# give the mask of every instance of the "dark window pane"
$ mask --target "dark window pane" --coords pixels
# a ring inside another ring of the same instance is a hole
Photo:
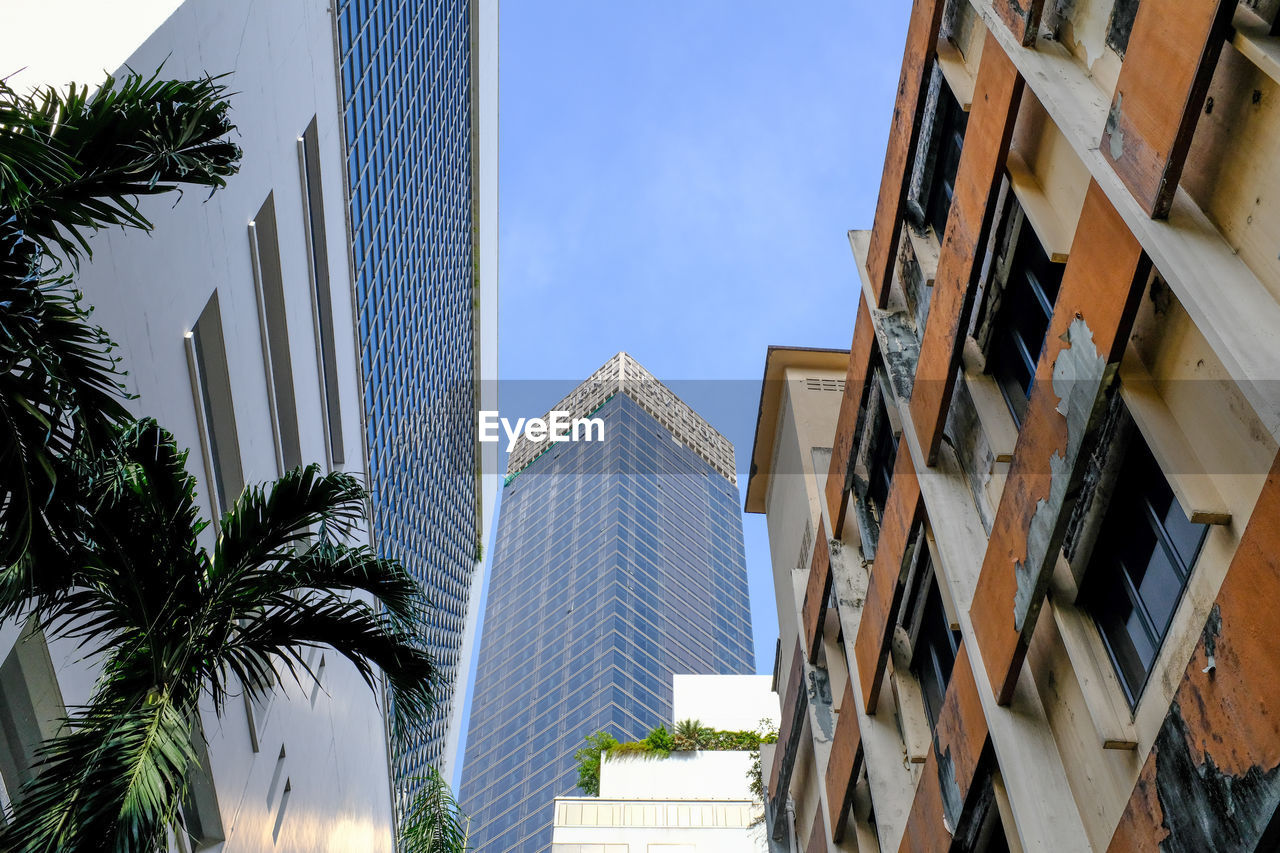
[[[939,240],[943,238],[949,213],[968,117],[952,93],[944,79],[940,88],[936,121],[939,130],[935,169],[930,189],[926,214],[928,223],[932,226]]]
[[[1145,500],[1140,491],[1130,489],[1116,492],[1122,500],[1113,499],[1108,521],[1109,526],[1114,527],[1116,535],[1110,542],[1116,557],[1130,566],[1141,567],[1145,565],[1156,544],[1155,530],[1148,520]]]
[[[1186,569],[1191,570],[1207,530],[1206,525],[1193,523],[1188,519],[1184,510],[1175,498],[1170,504],[1163,517],[1163,523],[1171,543]]]
[[[1118,563],[1107,568],[1115,574],[1119,584],[1111,585],[1106,595],[1095,601],[1092,611],[1131,702],[1136,698],[1136,686],[1143,683],[1150,662],[1154,657],[1155,648],[1147,636],[1137,611],[1123,589],[1123,579],[1118,576],[1122,570]],[[1096,567],[1090,571],[1097,571],[1103,567]]]
[[[1139,4],[1139,0],[1115,0],[1108,28],[1106,43],[1122,57],[1125,55]]]
[[[958,646],[957,635],[950,628],[937,583],[929,564],[929,557],[925,551],[917,574],[927,586],[927,594],[918,627],[914,632],[917,636],[915,649],[912,656],[912,671],[920,682],[926,712],[931,726],[936,725],[941,712],[947,686],[953,669]],[[919,547],[925,548],[923,541]]]
[[[1139,597],[1145,606],[1154,628],[1161,636],[1166,631],[1181,594],[1182,584],[1180,577],[1175,571],[1164,548],[1155,548],[1140,578],[1134,577]]]
[[[890,489],[897,448],[887,414],[881,412],[875,425],[876,430],[871,450],[870,469],[871,480],[868,493],[877,515],[877,522],[885,506]]]
[[[992,347],[989,370],[999,383],[1012,413],[1020,425],[1024,416],[1034,377],[1036,364],[1041,354],[1061,279],[1062,265],[1051,263],[1029,223],[1024,221],[1019,234],[1014,259],[993,330]]]
[[[1165,478],[1141,435],[1135,433],[1126,451],[1085,579],[1080,600],[1098,625],[1132,705],[1137,702],[1178,604],[1208,527],[1187,521]]]

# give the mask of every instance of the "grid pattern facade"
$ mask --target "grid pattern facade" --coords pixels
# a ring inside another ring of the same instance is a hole
[[[339,0],[337,18],[345,125],[374,540],[382,553],[399,559],[424,584],[431,604],[425,641],[440,667],[443,687],[430,725],[412,743],[399,745],[393,761],[397,781],[418,775],[442,759],[453,688],[463,666],[460,653],[479,537],[475,440],[472,194],[471,15],[467,0],[408,3],[397,0]]]
[[[673,674],[731,674],[752,672],[751,625],[738,489],[624,393],[618,393],[594,414],[605,422],[605,442],[558,443],[510,480],[503,493],[464,768],[461,802],[472,819],[472,844],[484,852],[549,850],[556,797],[576,793],[575,754],[586,736],[604,730],[621,740],[637,739],[671,718]]]

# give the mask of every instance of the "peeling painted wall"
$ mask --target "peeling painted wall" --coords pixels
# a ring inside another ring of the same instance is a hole
[[[1093,333],[1083,319],[1076,317],[1068,328],[1065,347],[1059,353],[1053,368],[1053,389],[1059,400],[1057,411],[1066,418],[1067,441],[1064,452],[1057,452],[1049,459],[1050,479],[1047,497],[1039,499],[1026,534],[1026,559],[1015,562],[1016,588],[1014,600],[1015,630],[1022,631],[1028,618],[1034,623],[1051,571],[1050,562],[1056,559],[1083,474],[1079,459],[1088,438],[1095,433],[1106,410],[1105,386],[1114,378],[1115,365],[1109,366],[1094,346]]]
[[[985,532],[990,535],[995,509],[988,498],[986,489],[992,475],[995,458],[979,419],[978,412],[966,383],[957,382],[949,410],[943,440],[953,448],[965,474],[968,486]]]
[[[920,343],[914,319],[906,312],[893,312],[877,309],[870,309],[880,345],[880,351],[895,395],[901,399],[910,399],[920,352]]]
[[[1095,181],[1090,185],[1055,307],[1007,482],[1003,490],[970,613],[992,686],[1001,704],[1010,702],[1036,618],[1078,484],[1077,457],[1098,415],[1100,394],[1123,353],[1150,269],[1149,261]],[[1069,440],[1067,422],[1075,422],[1076,439]]]
[[[1100,148],[1135,199],[1153,219],[1167,217],[1221,49],[1229,32],[1235,0],[1143,0],[1137,11]]]

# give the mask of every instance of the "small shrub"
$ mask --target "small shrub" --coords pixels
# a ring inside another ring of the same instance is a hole
[[[676,748],[675,741],[673,737],[664,726],[660,725],[650,732],[643,742],[652,751],[664,754],[668,754]]]
[[[578,764],[578,787],[589,796],[599,796],[600,776],[600,766],[602,753],[607,752],[619,745],[617,740],[611,735],[603,731],[586,737],[587,746],[575,752],[575,759]]]

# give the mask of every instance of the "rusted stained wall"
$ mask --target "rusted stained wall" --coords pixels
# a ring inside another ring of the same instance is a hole
[[[940,786],[949,824],[954,827],[959,825],[961,810],[973,784],[975,774],[988,740],[989,731],[966,648],[962,646],[957,656],[942,708],[934,733],[933,748],[938,760]]]
[[[843,534],[843,525],[852,484],[850,477],[853,438],[863,391],[867,378],[875,336],[865,298],[860,294],[858,301],[858,310],[843,398],[841,403],[825,490],[830,519],[833,526],[832,536],[839,539]]]
[[[952,843],[952,828],[959,826],[963,806],[973,787],[976,774],[989,740],[989,731],[966,648],[962,646],[957,657],[934,735],[933,744],[917,786],[900,848],[902,852],[948,851]]]
[[[1100,147],[1136,200],[1156,219],[1168,214],[1219,54],[1230,31],[1231,16],[1237,4],[1232,0],[1143,0],[1139,6]]]
[[[950,850],[952,838],[944,819],[945,815],[939,773],[939,763],[936,751],[930,751],[919,779],[908,815],[898,853],[937,853]]]
[[[1110,845],[1112,853],[1159,850],[1168,853],[1255,850],[1280,800],[1280,607],[1280,468],[1280,456],[1276,459],[1222,585],[1214,608]]]
[[[948,407],[944,441],[954,449],[985,533],[990,536],[994,511],[986,492],[987,485],[995,472],[996,457],[990,446],[973,398],[966,384],[962,382],[957,384]]]
[[[824,666],[813,666],[807,669],[808,689],[808,706],[812,712],[812,738],[814,743],[829,743],[833,738],[835,726],[834,700],[831,691],[829,672]]]
[[[840,707],[825,776],[833,840],[839,844],[843,839],[862,758],[861,735],[852,688],[852,679],[846,679],[844,692]]]
[[[1087,411],[1089,423],[1107,383],[1090,379],[1094,393],[1061,398],[1052,380],[1055,363],[1070,344],[1072,327],[1077,341],[1087,328],[1094,349],[1111,376],[1122,355],[1149,270],[1145,255],[1097,184],[1091,181],[1037,371],[1024,425],[1020,431],[1008,479],[1001,497],[970,612],[983,661],[999,703],[1009,703],[1075,499],[1082,466],[1078,450],[1089,443],[1086,435],[1077,445],[1077,452],[1068,455],[1068,420],[1078,418],[1077,408]],[[1056,455],[1070,463],[1058,471],[1056,487],[1050,463]],[[1042,503],[1051,505],[1051,510],[1033,523]]]
[[[1066,346],[1061,349],[1053,366],[1052,385],[1054,394],[1059,400],[1057,411],[1066,419],[1066,446],[1064,452],[1055,452],[1049,459],[1050,473],[1047,494],[1038,500],[1026,535],[1026,559],[1015,562],[1014,626],[1021,632],[1029,619],[1033,622],[1043,597],[1042,581],[1046,581],[1063,539],[1084,469],[1080,464],[1081,452],[1087,439],[1096,432],[1108,408],[1105,391],[1114,377],[1115,366],[1098,354],[1091,331],[1083,319],[1077,317],[1071,321],[1066,334]]]
[[[916,149],[927,90],[926,82],[935,52],[944,0],[914,0],[908,30],[905,50],[866,265],[878,307],[883,308],[887,303],[910,172],[910,153]]]
[[[913,317],[906,312],[894,312],[871,308],[873,322],[877,329],[880,343],[880,350],[889,379],[896,396],[903,399],[910,397],[919,355],[919,340]]]
[[[912,418],[929,465],[934,464],[945,425],[947,406],[951,398],[987,236],[990,227],[1023,87],[1023,80],[995,38],[988,32],[982,56],[935,281],[929,319],[922,342],[911,400]]]
[[[873,714],[877,705],[893,631],[893,619],[902,595],[902,570],[904,555],[912,531],[923,514],[923,504],[919,484],[910,455],[903,446],[898,452],[878,545],[854,649],[866,713]]]
[[[1040,22],[1043,5],[1043,0],[992,0],[993,7],[1001,19],[1024,46],[1033,46],[1035,42]]]
[[[809,663],[815,663],[822,643],[822,627],[827,610],[827,602],[831,588],[832,580],[828,542],[824,521],[820,519],[818,533],[813,552],[803,605],[804,625],[808,647],[807,650]]]

